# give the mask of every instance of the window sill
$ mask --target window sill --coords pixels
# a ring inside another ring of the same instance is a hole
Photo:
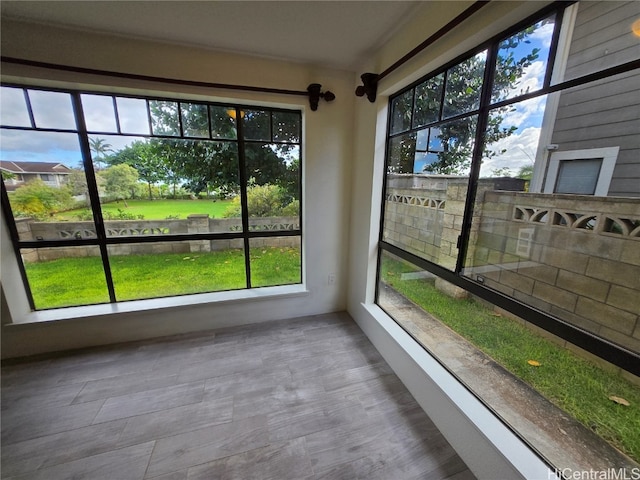
[[[310,294],[305,285],[291,285],[209,293],[150,299],[107,304],[73,307],[27,312],[18,318],[14,318],[14,322],[3,326],[13,328],[22,325],[70,320],[77,320],[93,317],[113,315],[127,313],[144,312],[202,305],[240,303],[265,300],[304,296]]]
[[[609,468],[631,471],[638,466],[634,462],[556,406],[531,387],[502,367],[464,338],[391,288],[380,290],[385,302],[385,314],[411,337],[413,341],[441,363],[466,388],[482,402],[532,449],[560,471],[605,471]]]

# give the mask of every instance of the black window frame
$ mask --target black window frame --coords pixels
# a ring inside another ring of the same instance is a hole
[[[224,240],[243,239],[246,286],[243,290],[268,287],[253,287],[251,281],[250,240],[256,238],[285,237],[300,237],[300,282],[273,285],[269,287],[303,284],[304,243],[303,238],[303,113],[302,109],[258,106],[234,101],[220,102],[180,97],[126,94],[100,90],[84,90],[7,82],[0,82],[1,87],[22,89],[31,126],[0,125],[3,130],[33,131],[76,134],[79,140],[83,169],[86,176],[92,214],[96,230],[96,238],[86,239],[71,238],[62,240],[47,239],[37,240],[21,240],[17,229],[4,179],[0,183],[0,198],[8,232],[11,239],[21,278],[31,310],[53,310],[66,307],[37,309],[21,255],[21,249],[60,247],[98,246],[110,301],[93,303],[91,305],[119,303],[131,300],[117,300],[109,260],[108,247],[112,245],[166,242],[179,242],[197,240]],[[100,202],[90,146],[89,137],[99,135],[193,141],[233,142],[237,145],[241,208],[242,231],[233,231],[221,233],[198,233],[128,236],[108,236],[100,207]],[[274,230],[261,230],[251,229],[247,201],[247,188],[248,184],[245,148],[246,143],[298,145],[300,156],[298,176],[299,223],[297,228]],[[77,129],[37,128],[27,91],[61,92],[70,95]],[[112,97],[117,131],[106,131],[88,130],[85,121],[81,95]],[[124,98],[145,100],[149,133],[122,133],[116,98]],[[178,107],[179,135],[154,134],[149,101],[177,102]],[[182,103],[207,105],[209,137],[184,136],[183,120],[180,107]],[[269,113],[271,138],[267,140],[244,139],[242,113],[246,110],[261,110]],[[274,140],[271,126],[273,114],[281,112],[299,115],[299,142]],[[235,110],[236,138],[219,138],[212,134],[211,119],[211,107],[222,107]],[[180,297],[193,294],[179,294],[172,297]],[[213,292],[201,292],[196,294],[221,292],[217,290]],[[168,298],[160,296],[144,299]]]
[[[484,137],[488,116],[492,110],[567,89],[640,68],[640,59],[611,67],[566,81],[552,84],[552,75],[562,25],[566,8],[576,2],[555,2],[533,14],[400,90],[389,97],[384,169],[376,271],[375,303],[384,310],[379,301],[382,254],[387,252],[431,273],[454,285],[515,315],[635,375],[640,377],[640,355],[632,351],[566,322],[561,319],[471,279],[463,274],[464,263],[470,240],[476,194],[480,171]],[[384,240],[385,209],[388,186],[389,149],[392,138],[427,128],[437,127],[443,123],[476,114],[479,118],[472,157],[463,222],[458,240],[458,255],[455,269],[451,270],[402,249]],[[479,109],[442,120],[442,107],[439,121],[417,127],[412,126],[408,129],[391,133],[393,100],[443,72],[446,81],[447,69],[487,49],[484,77]],[[501,41],[534,24],[555,14],[555,24],[542,88],[493,103],[491,99],[497,52]],[[410,331],[397,322],[411,336]]]

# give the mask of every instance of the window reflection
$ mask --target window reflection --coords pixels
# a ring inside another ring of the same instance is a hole
[[[443,118],[448,118],[477,110],[479,106],[481,91],[483,82],[486,59],[486,51],[484,51],[450,68],[447,72],[447,77],[445,91],[445,97],[443,109]]]
[[[76,130],[76,124],[72,108],[71,96],[67,93],[32,90],[28,91],[36,127],[41,128],[63,129]]]
[[[31,123],[28,112],[23,89],[16,88],[1,87],[0,94],[0,124],[8,126],[15,126],[30,127]]]
[[[112,96],[82,94],[81,98],[86,127],[88,131],[117,133],[117,126],[113,100]]]

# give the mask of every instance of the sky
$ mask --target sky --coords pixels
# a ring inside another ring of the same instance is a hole
[[[511,135],[497,142],[492,146],[492,150],[497,151],[506,150],[506,154],[483,160],[480,173],[481,177],[490,176],[495,170],[508,168],[512,175],[516,175],[521,167],[533,164],[538,146],[547,96],[541,96],[513,105],[514,110],[503,115],[504,119],[502,123],[505,127],[516,126],[517,130]],[[522,43],[513,51],[516,57],[526,54],[533,48],[540,48],[539,59],[533,62],[525,71],[509,97],[516,94],[520,91],[535,91],[540,89],[543,85],[546,68],[546,60],[550,46],[554,23],[549,23],[538,28],[528,37],[529,43]]]
[[[72,132],[45,132],[2,129],[0,133],[0,159],[7,161],[41,161],[61,163],[76,169],[82,161],[79,138],[77,134]],[[35,123],[38,127],[65,130],[76,130],[70,94],[65,93],[28,90]],[[87,128],[91,130],[116,133],[117,129],[113,104],[110,96],[90,95],[81,95]],[[21,89],[2,87],[0,91],[0,117],[3,125],[20,126],[30,126],[29,116],[23,94]],[[145,100],[118,98],[118,110],[122,132],[148,134],[149,130]],[[108,136],[108,142],[115,151],[137,140],[141,140],[141,137],[114,136]]]

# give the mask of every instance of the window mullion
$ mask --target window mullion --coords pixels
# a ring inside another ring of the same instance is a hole
[[[236,107],[235,111],[237,120],[236,124],[238,141],[239,179],[240,187],[241,213],[243,236],[246,279],[247,288],[251,288],[250,242],[249,237],[249,214],[248,209],[247,186],[246,155],[244,137],[244,128],[241,109]]]
[[[96,230],[96,235],[101,255],[110,302],[115,304],[116,298],[108,255],[106,240],[107,236],[105,227],[100,208],[100,201],[95,172],[93,166],[90,145],[80,95],[78,92],[71,92],[74,113],[78,130],[78,134],[83,161],[88,190],[94,222]]]
[[[496,42],[488,49],[483,80],[475,137],[466,198],[463,219],[458,245],[458,255],[455,269],[455,273],[460,275],[464,264],[469,242],[474,212],[474,206],[484,147],[485,132],[488,124],[489,109],[491,101],[492,90],[495,74],[498,51],[498,45]]]

